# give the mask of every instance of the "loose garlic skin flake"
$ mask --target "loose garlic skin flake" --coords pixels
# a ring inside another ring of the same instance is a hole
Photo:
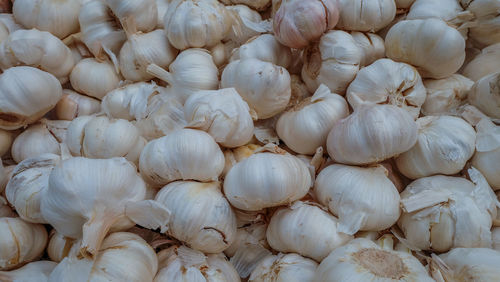
[[[368,32],[376,32],[389,24],[395,18],[396,12],[396,5],[394,0],[339,0],[340,6],[340,19],[337,26],[341,29]]]
[[[70,81],[72,86],[76,91],[101,100],[108,92],[118,87],[120,81],[120,77],[116,72],[114,67],[109,61],[99,61],[93,58],[88,58],[82,60],[75,65],[70,75]]]
[[[44,282],[48,282],[48,278],[50,274],[57,265],[57,263],[52,261],[35,261],[15,270],[7,271],[0,271],[0,281],[12,281],[27,282],[31,281]]]
[[[469,93],[468,98],[469,103],[475,106],[484,113],[492,118],[496,118],[500,119],[500,72],[497,72],[486,76],[478,80],[474,85]]]
[[[423,81],[425,88],[427,91],[427,97],[420,111],[425,115],[447,115],[456,113],[458,107],[467,100],[467,96],[472,87],[475,82],[468,78],[459,74],[452,74],[450,77],[436,80],[432,79],[428,79]]]
[[[253,58],[266,62],[269,62],[284,68],[288,68],[292,62],[292,54],[289,48],[279,43],[275,36],[268,34],[263,34],[258,36],[254,37],[249,40],[244,44],[238,48],[233,50],[230,60],[231,61]]]
[[[251,282],[284,282],[289,281],[312,282],[314,281],[314,277],[318,264],[312,260],[293,253],[287,254],[280,254],[269,256],[261,260],[252,273],[248,281]]]
[[[56,117],[61,120],[66,120],[70,121],[76,118],[76,117],[95,114],[101,110],[101,105],[100,101],[94,98],[88,96],[82,95],[72,90],[64,89],[62,98],[60,99],[55,108]]]

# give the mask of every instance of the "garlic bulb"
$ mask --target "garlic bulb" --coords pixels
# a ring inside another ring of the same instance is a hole
[[[232,62],[224,68],[221,79],[221,88],[234,88],[257,114],[259,119],[263,119],[271,117],[279,113],[284,110],[288,103],[291,95],[290,78],[288,71],[284,68],[271,63],[252,58],[247,59],[237,60]]]
[[[389,31],[385,39],[386,56],[393,60],[410,64],[416,67],[422,77],[438,79],[448,77],[457,71],[461,66],[465,59],[465,40],[457,30],[449,26],[443,20],[432,18],[421,20],[404,20],[394,25]]]
[[[307,86],[310,92],[314,92],[318,88],[320,84],[324,84],[329,87],[332,92],[343,95],[348,85],[354,78],[359,69],[360,64],[364,54],[363,50],[357,44],[353,37],[349,33],[338,30],[326,32],[322,37],[319,42],[308,47],[303,55],[304,63],[301,74],[303,79]]]
[[[475,24],[470,27],[469,36],[472,42],[476,43],[480,47],[484,47],[493,44],[500,43],[500,18],[497,11],[500,9],[500,3],[496,0],[459,0],[466,9],[474,14],[474,20]],[[464,6],[464,2],[468,3]]]
[[[60,82],[51,74],[32,67],[22,66],[9,68],[0,75],[0,129],[5,129],[10,130],[22,127],[34,122],[39,119],[48,112],[55,106],[62,95],[62,88]]]
[[[231,56],[230,61],[234,61],[239,60],[253,58],[280,66],[284,68],[288,68],[292,62],[292,54],[289,48],[279,43],[275,36],[268,34],[264,34],[254,37],[249,40],[244,44],[238,48],[234,50]]]
[[[468,102],[476,107],[483,112],[489,116],[493,118],[500,118],[500,72],[497,72],[486,76],[478,80],[473,86],[468,96]]]
[[[289,47],[298,49],[306,47],[309,43],[319,38],[324,32],[334,28],[339,20],[339,0],[328,0],[322,1],[315,0],[311,1],[291,0],[286,0],[279,3],[279,7],[273,17],[273,31],[278,41]]]
[[[249,22],[257,24],[262,22],[262,18],[260,14],[256,11],[252,9],[245,5],[233,5],[231,6],[226,6],[227,11],[234,14],[233,26],[225,36],[224,41],[230,41],[239,45],[244,43],[251,38],[260,34],[253,28],[246,26],[245,22]]]
[[[166,136],[149,142],[144,148],[140,157],[140,171],[145,181],[154,186],[161,186],[176,180],[195,180],[204,182],[209,181],[215,181],[222,172],[224,165],[224,156],[220,148],[211,136],[204,131],[191,129],[181,129],[172,132]]]
[[[50,274],[57,265],[57,263],[52,261],[35,261],[24,266],[18,269],[10,271],[0,271],[0,281],[17,281],[21,282],[25,281],[27,282],[32,281],[43,282],[47,282]]]
[[[334,125],[329,134],[327,140],[327,146],[328,154],[337,162],[348,164],[366,164],[379,162],[400,154],[410,149],[415,145],[417,138],[417,125],[410,114],[406,111],[398,107],[391,105],[371,105],[367,104],[358,106],[356,110],[348,117],[339,121]]]
[[[70,121],[79,116],[91,115],[99,112],[101,108],[101,104],[99,100],[83,95],[71,90],[64,89],[62,98],[60,99],[55,108],[56,117],[61,120],[68,120]]]
[[[481,172],[487,180],[491,187],[495,190],[500,190],[500,167],[496,164],[500,163],[500,126],[497,126],[487,119],[482,119],[476,126],[477,135],[476,144],[476,152],[470,163]]]
[[[360,70],[353,81],[349,86],[346,93],[346,97],[350,105],[355,109],[362,104],[370,103],[395,105],[407,111],[415,119],[419,117],[420,109],[426,98],[426,90],[418,72],[415,68],[408,64],[395,62],[389,59],[379,59],[372,64]]]
[[[473,81],[477,81],[485,76],[493,73],[500,72],[500,66],[496,62],[500,61],[500,43],[496,43],[498,44],[491,45],[481,50],[481,53],[474,57],[465,67],[462,72],[463,75],[473,80]]]
[[[379,35],[372,33],[367,33],[352,31],[350,33],[353,38],[356,42],[359,47],[363,50],[363,56],[360,63],[360,67],[367,66],[371,64],[375,61],[384,57],[385,55],[385,49],[384,40]]]
[[[394,0],[339,0],[340,8],[340,19],[338,23],[338,27],[345,30],[350,30],[368,32],[376,32],[388,25],[395,18],[396,12],[396,5]]]
[[[66,237],[58,232],[54,229],[53,229],[49,237],[49,242],[47,246],[47,251],[48,255],[51,260],[56,262],[60,262],[66,257],[67,257],[69,253],[75,242],[75,240],[71,238]]]
[[[322,261],[318,267],[313,281],[317,282],[338,281],[423,281],[428,282],[435,281],[429,276],[428,272],[420,262],[412,255],[408,253],[390,250],[385,250],[370,240],[361,238],[351,241],[346,245],[335,250],[326,258]]]
[[[19,218],[2,217],[0,220],[0,229],[2,233],[0,237],[0,270],[8,270],[16,268],[26,263],[34,260],[38,258],[42,255],[47,243],[47,232],[44,226],[40,224],[34,224],[26,222]]]
[[[488,248],[456,248],[447,253],[439,255],[439,257],[433,257],[433,261],[431,265],[437,264],[439,273],[434,277],[436,280],[441,279],[441,281],[459,281],[465,279],[468,281],[494,281],[499,278],[500,272],[498,265],[500,262],[500,251],[493,250]]]
[[[109,61],[99,61],[93,58],[88,58],[82,60],[75,65],[70,75],[70,81],[73,88],[77,91],[89,96],[96,98],[101,99],[110,91],[118,87],[119,86],[120,78],[116,72],[114,67]]]
[[[322,169],[316,179],[314,190],[316,196],[319,202],[325,206],[335,215],[339,217],[339,222],[338,231],[352,235],[360,230],[365,231],[379,231],[390,227],[396,222],[399,217],[400,213],[399,203],[400,197],[397,189],[388,177],[388,172],[383,166],[379,165],[371,167],[358,167],[335,164]]]
[[[230,42],[225,44],[221,42],[214,46],[209,49],[209,51],[216,66],[220,68],[226,64],[229,58],[230,52],[232,51],[233,43]]]
[[[184,110],[185,118],[188,123],[187,127],[202,130],[207,132],[213,137],[215,141],[228,148],[237,147],[247,144],[253,136],[254,128],[252,117],[256,113],[251,113],[247,103],[245,102],[234,88],[225,88],[227,89],[199,91],[193,94],[188,98],[184,106]]]
[[[304,99],[299,104],[282,114],[279,118],[276,125],[276,130],[279,136],[289,148],[298,153],[311,155],[315,153],[316,149],[321,146],[325,147],[328,134],[333,126],[337,121],[346,117],[349,115],[349,108],[344,98],[339,95],[332,93],[329,88],[322,84],[317,90],[313,96]]]
[[[125,203],[139,201],[145,199],[146,185],[137,172],[135,166],[123,158],[101,159],[91,159],[75,157],[63,161],[53,169],[49,177],[49,185],[42,196],[41,206],[42,216],[49,223],[60,233],[65,236],[76,239],[82,238],[82,242],[78,246],[78,252],[84,257],[93,259],[97,256],[102,242],[109,230],[124,230],[134,225],[125,215]]]
[[[396,158],[396,163],[398,168],[402,174],[411,179],[415,179],[436,174],[442,174],[451,175],[459,172],[474,153],[476,134],[472,126],[462,119],[457,117],[447,116],[427,116],[418,119],[416,122],[419,129],[417,142],[412,148],[401,154]]]
[[[157,7],[156,0],[143,0],[139,1],[133,0],[106,0],[105,2],[109,7],[113,13],[120,21],[123,26],[128,19],[133,18],[134,23],[137,27],[137,31],[147,32],[152,31],[156,27],[158,19],[157,18]]]
[[[171,0],[156,0],[157,14],[157,21],[156,28],[158,29],[162,29],[163,27],[163,20]]]
[[[314,277],[318,264],[312,260],[293,253],[289,254],[280,254],[269,256],[262,260],[252,273],[248,281],[251,282],[270,282],[274,281],[278,282],[291,281],[297,281],[310,282],[314,281]]]
[[[430,79],[424,80],[424,85],[427,92],[427,96],[425,101],[421,108],[421,112],[426,115],[441,115],[452,114],[456,112],[458,107],[467,99],[467,95],[475,82],[464,76],[458,74],[454,74],[447,78],[434,80],[435,79]]]
[[[209,47],[215,45],[225,37],[231,26],[232,21],[224,5],[216,0],[207,0],[203,1],[193,0],[173,0],[170,4],[164,19],[164,24],[165,32],[171,44],[177,49],[182,50],[189,48],[193,48]]]

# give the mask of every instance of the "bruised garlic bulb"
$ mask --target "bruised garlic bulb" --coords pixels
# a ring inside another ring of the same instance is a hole
[[[71,249],[75,243],[75,239],[70,238],[63,235],[59,233],[54,229],[53,229],[49,237],[49,242],[47,246],[47,251],[49,258],[53,261],[58,262],[62,261],[66,257],[67,257]]]
[[[0,129],[5,129],[10,130],[22,127],[34,122],[39,119],[48,112],[55,106],[62,95],[62,88],[60,82],[51,74],[32,67],[23,66],[9,68],[0,75]]]
[[[140,170],[143,177],[149,184],[156,186],[164,185],[176,180],[216,181],[222,172],[225,163],[224,156],[220,148],[211,136],[204,131],[191,129],[181,129],[170,133],[164,137],[152,141],[147,144],[141,154],[140,159]]]
[[[24,266],[18,269],[10,271],[0,271],[0,281],[17,281],[21,282],[25,281],[27,282],[31,281],[44,282],[48,282],[48,278],[50,274],[57,265],[57,263],[52,261],[35,261]]]
[[[275,282],[294,281],[310,282],[314,281],[314,277],[318,264],[312,260],[293,253],[287,254],[280,254],[269,256],[260,261],[260,262],[256,268],[252,273],[248,281],[251,282],[268,282],[277,281]]]
[[[262,18],[260,14],[256,11],[252,9],[245,5],[232,5],[230,6],[226,6],[227,11],[234,14],[233,19],[233,26],[225,36],[224,41],[232,42],[238,45],[241,45],[254,36],[257,36],[260,32],[255,30],[252,26],[248,27],[245,24],[249,22],[253,24],[258,24],[262,22]]]
[[[458,74],[454,74],[447,78],[434,80],[435,79],[430,79],[424,80],[424,85],[427,92],[427,97],[421,109],[422,113],[426,115],[443,115],[456,113],[457,109],[467,98],[467,96],[474,83],[473,81],[464,76]]]
[[[410,64],[416,67],[422,77],[438,79],[445,78],[456,72],[462,65],[465,59],[465,40],[457,30],[449,26],[443,20],[432,18],[421,20],[404,20],[394,25],[389,31],[385,39],[386,54],[388,58]]]
[[[83,95],[71,90],[64,89],[62,98],[60,99],[55,108],[56,117],[61,120],[66,120],[70,121],[77,117],[81,116],[90,115],[94,114],[100,111],[101,107],[100,101],[94,98]]]
[[[476,126],[477,135],[476,144],[476,152],[470,163],[481,172],[487,180],[491,187],[495,190],[500,190],[500,166],[497,165],[500,163],[500,126],[497,126],[487,119],[482,119]]]
[[[500,61],[500,43],[496,43],[498,44],[491,45],[481,50],[481,53],[474,57],[465,67],[462,72],[463,75],[473,80],[473,81],[477,81],[485,76],[493,73],[500,72],[500,65],[496,62]]]
[[[339,121],[334,125],[329,134],[327,140],[327,146],[328,154],[337,162],[348,164],[366,164],[379,162],[405,152],[415,145],[417,138],[417,125],[410,114],[406,111],[398,107],[391,105],[373,105],[368,104],[358,106],[356,110],[348,117]]]
[[[489,116],[493,118],[500,118],[500,72],[497,72],[486,76],[478,80],[474,85],[469,93],[468,98],[469,103],[475,106],[484,113]]]
[[[268,62],[258,60],[253,58],[238,60],[232,62],[224,68],[221,80],[221,88],[234,88],[256,113],[259,119],[269,118],[279,113],[285,109],[290,99],[291,94],[290,79],[290,75],[286,69]]]
[[[120,21],[124,26],[124,22],[131,18],[133,18],[134,23],[137,27],[137,31],[147,32],[151,31],[156,28],[157,22],[157,7],[156,0],[143,0],[139,1],[135,0],[105,0],[105,2],[109,7],[113,13]]]
[[[349,33],[338,30],[326,32],[322,37],[319,42],[312,45],[307,48],[303,56],[304,62],[302,69],[302,78],[306,84],[310,92],[314,92],[318,88],[320,84],[324,84],[329,87],[332,92],[343,95],[348,85],[354,78],[359,69],[360,64],[364,54],[363,49],[359,47],[353,37]]]
[[[346,97],[350,105],[355,109],[360,105],[365,103],[388,104],[397,106],[409,112],[414,119],[418,118],[420,112],[420,108],[426,99],[426,90],[418,72],[415,68],[408,64],[395,62],[389,59],[379,59],[372,64],[360,70],[353,81],[349,86],[346,93]]]
[[[398,220],[400,213],[399,203],[400,197],[397,189],[388,177],[388,172],[383,166],[379,165],[372,167],[358,167],[335,164],[327,167],[321,171],[316,179],[314,190],[316,196],[319,202],[325,206],[335,215],[339,217],[339,222],[338,231],[352,235],[359,231],[379,231],[390,227]]]
[[[95,98],[101,99],[110,91],[118,87],[120,81],[120,77],[116,72],[114,67],[109,61],[99,61],[93,58],[88,58],[82,60],[75,65],[70,75],[70,81],[73,88],[77,91]]]
[[[476,43],[480,47],[484,47],[493,44],[500,43],[500,18],[498,14],[500,7],[500,2],[496,0],[460,0],[461,4],[469,11],[473,13],[474,17],[474,23],[469,30],[469,36],[472,42]]]
[[[372,33],[367,33],[352,31],[350,33],[353,38],[356,42],[359,47],[363,50],[363,56],[360,63],[360,67],[367,66],[371,64],[375,61],[384,57],[385,55],[385,49],[384,40],[379,35]]]
[[[408,178],[415,179],[436,174],[442,174],[451,175],[459,172],[474,153],[475,149],[475,145],[476,133],[470,124],[458,117],[446,116],[427,116],[418,119],[416,122],[418,127],[418,141],[412,148],[401,154],[396,158],[396,163],[400,172]]]
[[[368,32],[376,32],[390,24],[395,17],[396,13],[396,5],[394,0],[339,0],[340,8],[340,19],[338,23],[338,27],[345,30],[350,30]]]
[[[500,251],[494,250],[487,248],[456,248],[447,253],[439,255],[439,257],[433,257],[433,261],[431,263],[431,268],[435,267],[438,273],[433,273],[434,278],[438,281],[458,281],[462,280],[469,281],[496,281],[500,275],[500,271],[498,265],[500,262]]]
[[[292,62],[292,54],[289,48],[279,43],[275,36],[268,34],[265,34],[254,37],[238,48],[234,50],[231,56],[230,60],[233,61],[245,59],[254,58],[265,62],[269,62],[276,65],[280,66],[284,68],[288,68]]]
[[[2,217],[4,218],[0,218],[0,228],[1,232],[0,241],[0,270],[8,270],[16,268],[23,264],[38,259],[43,253],[48,240],[47,232],[44,226],[40,224],[34,224],[26,222],[19,218]]]

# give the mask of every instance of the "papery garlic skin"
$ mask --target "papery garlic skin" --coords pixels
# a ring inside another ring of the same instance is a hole
[[[303,55],[304,64],[301,72],[302,78],[306,84],[310,92],[314,92],[318,88],[320,84],[324,84],[329,87],[332,92],[343,95],[348,85],[354,78],[359,69],[360,64],[364,54],[363,50],[359,47],[354,39],[349,33],[338,30],[334,30],[326,33],[322,36],[319,42],[308,47]]]
[[[0,129],[12,130],[22,127],[34,122],[40,118],[54,107],[62,95],[62,88],[60,82],[51,74],[32,67],[24,66],[10,68],[4,71],[0,76]]]
[[[420,109],[426,98],[426,91],[421,78],[418,72],[415,68],[408,64],[395,62],[389,59],[379,59],[372,64],[360,70],[353,81],[349,86],[346,93],[346,97],[350,105],[355,109],[360,105],[365,103],[388,104],[397,106],[409,112],[414,119],[418,118],[420,113]]]
[[[250,8],[246,5],[241,5],[240,4],[236,5],[226,6],[227,11],[230,13],[234,13],[235,21],[232,25],[236,28],[230,28],[223,41],[231,41],[236,44],[241,45],[254,36],[259,35],[259,32],[251,28],[246,26],[245,21],[246,21],[258,24],[258,23],[262,22],[262,18],[260,14],[256,11]]]
[[[57,265],[57,263],[52,261],[35,261],[24,266],[18,269],[9,271],[0,271],[0,281],[19,281],[21,282],[25,281],[27,282],[32,281],[43,282],[47,282],[50,274]]]
[[[489,46],[481,50],[481,53],[476,56],[469,62],[467,64],[463,70],[462,74],[467,77],[474,81],[477,81],[483,77],[493,73],[500,72],[500,67],[497,63],[500,59],[500,42]]]
[[[271,117],[284,110],[290,99],[291,94],[290,81],[290,75],[286,69],[268,62],[261,61],[253,58],[238,60],[234,61],[227,65],[222,73],[221,84],[221,88],[234,88],[248,104],[250,108],[256,112],[259,119],[263,119]]]
[[[358,167],[335,164],[327,167],[322,170],[317,177],[314,188],[314,192],[319,202],[328,208],[331,212],[339,218],[339,222],[338,231],[352,235],[359,231],[379,231],[390,227],[396,222],[400,215],[399,200],[400,200],[399,193],[397,189],[388,177],[388,172],[383,166],[365,167]]]
[[[88,58],[82,60],[75,65],[70,75],[70,81],[72,86],[76,91],[101,100],[108,92],[118,87],[120,81],[120,77],[116,72],[114,67],[109,61],[99,61],[93,58]]]
[[[483,118],[476,126],[477,135],[476,144],[476,152],[470,163],[481,172],[487,180],[490,186],[495,190],[500,190],[500,168],[498,164],[500,161],[500,126],[497,126],[490,121]]]
[[[164,137],[149,142],[144,148],[141,154],[139,168],[144,179],[150,184],[156,186],[164,185],[176,180],[195,180],[204,182],[217,180],[224,167],[224,156],[220,148],[211,136],[204,131],[191,129],[183,129],[172,132]]]
[[[337,26],[341,29],[368,32],[376,32],[389,24],[394,18],[396,14],[396,5],[394,0],[374,0],[376,1],[368,0],[339,0],[340,6],[340,19]]]
[[[480,47],[484,47],[493,44],[500,43],[500,18],[497,11],[500,9],[500,3],[495,0],[480,0],[466,1],[460,0],[461,3],[466,9],[474,14],[474,18],[475,24],[469,28],[469,36],[472,42],[476,43]]]
[[[0,270],[8,270],[16,268],[25,263],[35,260],[41,256],[46,246],[48,237],[47,232],[44,226],[40,224],[34,224],[26,222],[19,218],[4,217],[0,219],[0,229],[2,233],[0,237]]]
[[[243,59],[254,58],[262,61],[269,62],[284,68],[288,68],[292,62],[292,54],[289,48],[281,44],[276,38],[276,37],[270,34],[263,34],[252,38],[238,48],[233,51],[231,56],[230,61],[242,60]]]
[[[468,98],[469,103],[475,106],[487,115],[493,118],[500,118],[500,72],[497,72],[486,76],[478,80],[474,85],[469,93]]]
[[[382,161],[405,152],[415,145],[417,138],[417,125],[410,114],[406,111],[398,107],[391,105],[379,105],[368,104],[361,105],[347,118],[341,120],[334,125],[329,134],[327,140],[327,147],[328,153],[335,161],[346,164],[368,164]]]
[[[4,168],[3,164],[1,167],[0,165],[0,174],[2,174],[2,176],[0,184],[0,194],[4,195],[4,193],[3,193],[12,175],[13,171],[16,166],[16,165],[5,166]]]
[[[156,28],[157,22],[157,7],[156,0],[144,0],[140,1],[130,0],[105,0],[105,2],[113,12],[113,13],[120,21],[123,26],[129,18],[133,18],[138,31],[147,32],[151,31]]]
[[[0,218],[7,217],[17,217],[17,215],[10,206],[6,199],[4,197],[0,196]]]
[[[54,229],[50,234],[49,238],[49,242],[47,246],[47,253],[50,259],[55,262],[61,262],[69,253],[76,241],[74,239],[66,237],[59,233]]]
[[[314,281],[314,274],[317,268],[318,264],[314,261],[310,259],[302,257],[300,255],[292,253],[288,254],[281,254],[266,257],[261,261],[251,275],[248,281],[253,282],[269,282],[274,281],[278,282],[291,281],[297,281],[310,282]]]
[[[9,150],[12,144],[14,138],[11,132],[6,130],[0,129],[0,157],[7,153]]]
[[[385,55],[385,47],[383,38],[378,35],[374,33],[367,33],[352,31],[350,33],[353,38],[356,42],[358,46],[362,49],[364,54],[362,60],[361,58],[360,67],[367,66],[371,64],[377,60],[383,58]]]
[[[458,107],[466,101],[468,94],[474,83],[473,81],[466,77],[459,74],[452,74],[450,77],[436,80],[432,79],[428,79],[423,81],[425,88],[427,91],[427,96],[426,100],[422,106],[421,112],[426,115],[443,115],[456,113]]]
[[[446,279],[446,281],[455,281],[466,278],[470,281],[493,281],[499,277],[500,272],[497,266],[500,261],[500,251],[493,250],[488,248],[456,248],[447,253],[439,255],[439,257],[446,266],[441,273],[442,277]]]
[[[421,20],[404,20],[394,25],[389,31],[385,39],[386,56],[393,60],[410,64],[416,67],[422,77],[438,79],[445,78],[458,71],[465,59],[465,40],[457,30],[449,26],[443,20],[432,18]]]
[[[60,99],[55,108],[56,117],[61,120],[66,120],[70,121],[77,117],[82,116],[95,114],[101,110],[101,105],[100,101],[94,98],[88,96],[82,95],[74,91],[68,89],[64,89],[62,98]]]
[[[408,178],[415,179],[436,174],[442,174],[451,175],[459,172],[474,153],[475,147],[476,132],[467,122],[460,118],[449,116],[427,116],[418,119],[416,122],[419,129],[417,143],[412,148],[401,154],[396,158],[396,163],[400,172]]]

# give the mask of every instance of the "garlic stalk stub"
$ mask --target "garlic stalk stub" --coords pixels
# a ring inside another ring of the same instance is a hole
[[[468,1],[460,0],[460,2],[467,2],[467,5],[462,4],[469,11],[473,13],[475,18],[474,19],[475,24],[470,29],[469,36],[473,42],[482,47],[484,47],[493,44],[500,43],[500,18],[498,14],[500,7],[499,1],[493,0],[466,0]]]
[[[491,187],[495,190],[500,190],[500,167],[496,164],[500,163],[500,126],[497,126],[487,119],[482,119],[476,126],[477,135],[476,144],[476,152],[470,163],[481,172],[487,180]]]
[[[292,54],[289,48],[279,43],[275,36],[268,34],[263,34],[258,36],[254,37],[249,40],[244,44],[238,48],[233,51],[231,56],[230,61],[242,60],[243,59],[253,58],[258,59],[262,61],[269,62],[287,69],[291,65],[292,61]]]
[[[253,282],[291,281],[314,282],[314,277],[318,264],[314,261],[310,259],[302,257],[300,255],[292,253],[288,254],[280,254],[269,256],[260,261],[260,262],[256,268],[252,273],[248,281]]]
[[[57,265],[57,263],[52,261],[35,261],[24,266],[18,269],[9,271],[0,271],[0,281],[27,281],[48,282],[48,278],[50,274]]]
[[[102,99],[108,92],[118,87],[120,80],[119,74],[117,74],[113,65],[107,61],[99,61],[93,58],[88,58],[82,60],[75,65],[70,75],[70,81],[73,88],[79,92],[98,99]]]
[[[339,0],[340,6],[340,19],[338,25],[339,29],[369,32],[376,32],[389,24],[394,18],[396,14],[396,5],[394,0]]]
[[[157,22],[157,7],[156,0],[143,0],[139,1],[133,0],[105,0],[105,2],[120,21],[123,25],[126,20],[133,17],[133,19],[138,31],[147,32],[151,31],[156,28]]]
[[[478,80],[473,86],[469,93],[468,98],[469,103],[475,106],[483,112],[489,116],[493,118],[500,118],[500,72],[496,72],[486,76]]]
[[[422,106],[421,112],[426,115],[443,115],[456,114],[457,108],[467,100],[467,96],[474,83],[473,81],[466,77],[459,74],[454,74],[447,78],[434,80],[435,79],[428,79],[423,81],[426,91],[427,89],[427,96],[426,100]]]
[[[101,110],[101,104],[99,100],[83,95],[71,90],[64,89],[62,98],[60,99],[55,108],[56,117],[61,120],[66,120],[70,121],[77,117],[82,116],[95,114]]]

